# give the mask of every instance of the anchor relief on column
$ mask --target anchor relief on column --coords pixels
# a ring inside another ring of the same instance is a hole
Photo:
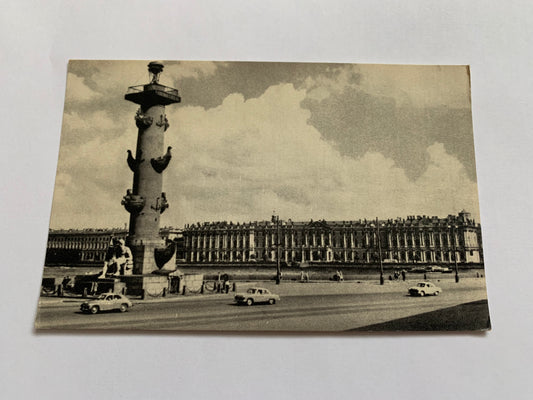
[[[168,129],[169,125],[168,119],[167,119],[166,115],[161,114],[160,116],[160,120],[157,122],[156,123],[157,126],[162,127],[164,126],[164,131],[166,131]]]
[[[169,204],[166,198],[166,193],[162,192],[160,198],[159,196],[156,200],[156,204],[155,205],[151,205],[152,210],[159,211],[161,215],[169,206]]]

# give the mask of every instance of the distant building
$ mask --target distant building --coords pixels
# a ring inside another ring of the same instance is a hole
[[[424,216],[379,220],[379,243],[377,220],[338,221],[312,220],[308,222],[280,221],[279,227],[275,222],[267,221],[242,223],[222,222],[208,222],[186,225],[184,229],[165,227],[160,230],[162,238],[177,241],[177,262],[198,263],[225,263],[276,262],[279,230],[281,260],[288,263],[293,262],[367,264],[379,262],[379,244],[381,248],[381,257],[384,263],[454,263],[454,250],[458,263],[483,264],[483,254],[480,225],[473,220],[468,212],[462,211],[457,215],[450,215],[444,218]],[[45,265],[90,265],[103,263],[107,249],[113,237],[126,238],[128,234],[127,229],[111,229],[61,230],[50,230],[49,234]]]
[[[266,221],[242,223],[222,222],[208,222],[186,225],[183,231],[185,262],[198,263],[276,261],[277,245],[280,245],[281,260],[287,262],[311,262],[330,263],[337,262],[359,264],[374,263],[379,261],[379,249],[381,245],[381,257],[387,263],[453,263],[456,256],[459,263],[479,264],[483,262],[480,225],[472,219],[470,213],[463,210],[457,215],[450,215],[445,218],[422,216],[381,220],[376,225],[376,220],[338,221],[312,221],[306,222],[280,221],[279,227],[275,222]]]
[[[77,230],[73,229],[65,230],[49,230],[45,265],[84,265],[99,264],[103,263],[108,248],[111,242],[112,238],[126,239],[128,232],[126,229],[114,228],[109,229],[91,229]],[[165,227],[160,229],[161,238],[166,239],[180,241],[182,237],[181,229]],[[184,246],[178,246],[182,249]]]

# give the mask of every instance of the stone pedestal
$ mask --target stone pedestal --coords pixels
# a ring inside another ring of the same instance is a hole
[[[130,247],[131,248],[134,262],[133,271],[133,275],[141,275],[150,274],[154,272],[160,270],[156,264],[155,255],[155,248],[159,249],[164,247],[164,240],[158,240],[150,242],[141,244],[131,244]]]
[[[82,294],[83,296],[90,295],[98,295],[104,293],[111,293],[124,294],[126,290],[126,286],[119,277],[103,278],[98,278],[97,276],[77,275],[74,279],[74,289],[75,293]]]
[[[128,295],[139,296],[144,295],[146,299],[161,297],[165,295],[169,292],[169,280],[167,275],[157,275],[141,275],[121,276],[120,280],[126,284]]]
[[[200,293],[201,288],[204,281],[204,274],[187,274],[189,275],[184,275],[180,281],[179,288],[179,293],[187,294],[190,293]],[[183,288],[186,287],[186,293],[183,293]]]

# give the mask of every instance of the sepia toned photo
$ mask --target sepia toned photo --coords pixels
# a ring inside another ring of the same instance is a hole
[[[490,329],[477,184],[471,106],[469,67],[311,63],[71,60],[68,69],[60,147],[44,269],[35,326],[38,330],[145,330],[263,332],[480,331]]]

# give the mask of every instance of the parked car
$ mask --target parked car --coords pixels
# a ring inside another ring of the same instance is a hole
[[[384,258],[383,263],[398,263],[400,262],[396,259],[385,259]]]
[[[125,312],[129,310],[133,305],[131,301],[125,296],[120,294],[112,293],[101,294],[97,299],[87,301],[81,304],[80,309],[83,312],[94,314],[98,313],[99,311],[116,310],[120,310],[121,312]]]
[[[235,296],[235,301],[239,304],[245,304],[250,306],[256,303],[265,303],[274,304],[278,301],[280,301],[279,295],[271,293],[268,289],[257,287],[253,287],[248,289],[245,293],[237,293]]]
[[[417,285],[408,289],[408,293],[412,296],[420,296],[422,297],[426,295],[433,295],[437,296],[442,290],[441,288],[437,286],[430,282],[418,282]]]
[[[425,267],[412,267],[409,272],[414,273],[423,273],[427,272],[427,268]]]

